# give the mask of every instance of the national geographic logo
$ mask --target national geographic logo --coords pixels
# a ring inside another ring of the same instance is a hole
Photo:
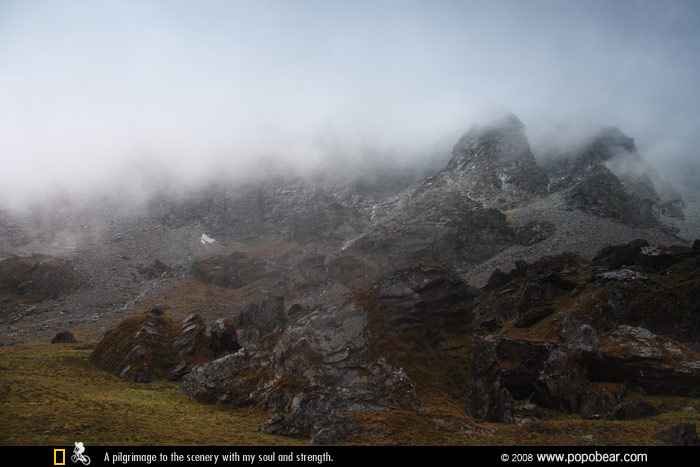
[[[65,453],[66,449],[54,449],[54,465],[59,466],[64,466],[65,464],[65,458],[66,454]]]

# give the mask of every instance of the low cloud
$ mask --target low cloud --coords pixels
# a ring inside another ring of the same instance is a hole
[[[491,112],[509,109],[524,122],[537,155],[578,140],[589,128],[613,124],[635,139],[641,154],[664,175],[682,180],[686,166],[698,167],[700,99],[697,89],[700,7],[693,1],[662,4],[655,2],[451,2],[396,1],[374,2],[274,2],[186,1],[42,2],[5,1],[0,3],[0,159],[0,204],[19,206],[60,190],[87,198],[100,191],[146,192],[164,182],[192,186],[221,174],[242,178],[276,167],[303,171],[341,163],[362,166],[364,160],[408,164],[447,156],[459,134]]]

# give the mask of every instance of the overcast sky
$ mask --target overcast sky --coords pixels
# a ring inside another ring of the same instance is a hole
[[[367,150],[410,158],[448,147],[474,122],[495,111],[510,110],[524,122],[535,148],[544,137],[590,124],[616,125],[637,141],[641,154],[663,170],[683,160],[699,161],[700,133],[700,1],[532,1],[380,1],[337,0],[223,1],[206,0],[64,1],[0,0],[0,201],[16,203],[56,185],[81,190],[149,172],[145,169],[165,167],[180,177],[196,179],[214,170],[245,171],[250,159],[279,157],[303,167],[341,152],[348,158]]]

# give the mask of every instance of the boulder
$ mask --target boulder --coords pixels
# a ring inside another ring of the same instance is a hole
[[[652,404],[644,398],[639,397],[627,403],[616,406],[608,416],[609,419],[614,420],[634,420],[652,417],[659,414],[658,409]]]
[[[156,307],[147,313],[124,320],[106,334],[96,346],[90,357],[91,361],[101,368],[115,374],[124,379],[139,382],[150,382],[161,378],[178,379],[188,372],[195,362],[210,360],[215,356],[207,347],[208,336],[205,335],[205,324],[201,316],[194,314],[179,324],[168,315],[162,307]]]
[[[100,368],[115,374],[124,379],[139,382],[148,382],[165,377],[169,369],[173,367],[179,363],[179,358],[173,347],[173,340],[179,333],[179,327],[177,323],[157,307],[150,312],[123,321],[114,328],[107,332],[104,338],[99,342],[90,356],[90,360]]]
[[[587,392],[581,397],[579,405],[579,414],[584,419],[606,419],[621,402],[621,392],[612,393],[608,392],[604,386],[599,392]]]
[[[64,331],[57,333],[51,341],[52,344],[57,343],[77,343],[78,341],[70,331]]]
[[[696,423],[692,422],[693,423],[680,423],[666,430],[656,433],[653,437],[667,444],[674,446],[700,446],[700,441],[697,434]]]
[[[643,247],[647,247],[649,245],[646,240],[638,239],[623,245],[616,245],[603,248],[593,259],[594,264],[612,269],[613,268],[619,268],[626,265],[628,266],[636,264],[637,258],[641,253]]]

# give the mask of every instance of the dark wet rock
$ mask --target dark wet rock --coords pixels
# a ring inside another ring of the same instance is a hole
[[[474,299],[479,292],[469,286],[448,270],[431,266],[418,266],[411,268],[403,269],[379,281],[370,288],[370,293],[376,294],[383,317],[395,331],[402,332],[419,331],[432,342],[438,342],[443,331],[458,332],[471,329],[473,322]]]
[[[247,247],[240,247],[235,251],[229,254],[215,255],[195,261],[192,267],[192,273],[194,277],[205,283],[236,289],[249,285],[261,280],[271,280],[298,292],[324,284],[329,277],[324,263],[325,255],[319,252],[312,247],[306,248],[294,243],[288,243],[277,241],[259,244]]]
[[[229,319],[220,318],[216,321],[210,330],[210,337],[209,346],[214,351],[217,356],[237,351],[241,347],[238,342],[236,329],[234,323]]]
[[[542,342],[498,336],[493,339],[497,356],[499,361],[501,380],[502,386],[507,388],[512,396],[518,400],[528,399],[536,390],[536,383],[548,357],[552,344],[547,342]]]
[[[589,325],[583,324],[570,334],[565,344],[566,350],[578,363],[583,364],[587,363],[597,354],[600,344],[596,331]]]
[[[599,217],[616,219],[629,224],[642,227],[649,227],[658,225],[658,221],[653,213],[653,202],[646,199],[641,199],[629,193],[622,182],[607,167],[597,165],[587,169],[580,177],[580,182],[575,184],[565,195],[569,203],[579,210],[590,213]]]
[[[512,279],[500,288],[486,288],[487,296],[480,296],[476,312],[479,316],[493,317],[501,323],[519,317],[517,327],[528,327],[533,325],[550,315],[553,310],[550,302],[555,298],[574,289],[576,284],[562,277],[558,272],[551,271],[557,267],[548,267],[543,263],[535,263],[529,269],[525,277],[518,281],[513,281],[518,273],[514,270],[508,275]],[[539,275],[538,271],[548,270],[546,274]]]
[[[619,327],[602,341],[599,351],[595,358],[589,362],[588,367],[592,381],[602,381],[621,382],[630,385],[638,385],[650,394],[661,394],[694,397],[700,396],[700,356],[679,343],[665,337],[656,335],[647,329],[625,325]]]
[[[596,294],[600,304],[591,310],[590,316],[596,329],[603,331],[609,330],[622,323],[633,326],[646,328],[654,332],[680,341],[692,347],[697,347],[700,326],[700,265],[696,258],[689,256],[657,275],[652,272],[645,275],[648,279],[625,281],[608,281],[604,283],[602,291]],[[669,282],[667,272],[678,278]]]
[[[497,289],[511,282],[515,278],[511,274],[503,272],[496,268],[492,273],[487,282],[482,288],[481,290],[485,292],[486,291]]]
[[[700,446],[700,441],[698,438],[696,425],[695,421],[690,423],[680,423],[668,429],[655,434],[653,437],[667,444],[674,446]]]
[[[235,316],[234,323],[237,334],[237,341],[241,346],[245,346],[272,332],[278,332],[282,330],[287,326],[289,319],[284,303],[284,297],[278,296],[276,297],[269,297],[260,303],[249,303]]]
[[[494,422],[513,423],[513,400],[507,388],[502,384],[500,366],[495,343],[486,340],[475,339],[470,349],[467,372],[470,378],[470,383],[464,389],[464,409],[472,417]]]
[[[52,345],[54,343],[76,343],[78,342],[74,335],[69,331],[63,331],[58,333],[57,333],[51,341]]]
[[[22,304],[31,304],[61,297],[77,291],[86,286],[86,279],[71,263],[46,255],[34,255],[26,258],[14,257],[0,260],[0,308],[7,308]]]
[[[369,367],[369,378],[362,384],[355,384],[338,388],[324,388],[313,392],[297,394],[290,402],[286,418],[274,417],[261,431],[289,436],[311,436],[311,444],[327,444],[342,440],[347,435],[357,432],[357,425],[345,414],[350,410],[354,412],[365,413],[378,410],[401,409],[422,413],[423,409],[417,397],[412,383],[401,370],[395,369],[381,361]]]
[[[330,262],[329,267],[329,277],[352,289],[368,284],[380,276],[381,272],[379,265],[369,259],[364,258],[361,253],[356,251],[351,250],[349,251],[344,251]]]
[[[578,411],[579,401],[590,381],[585,368],[576,361],[572,354],[568,353],[565,347],[556,347],[550,353],[537,383],[537,391],[534,398],[540,405],[561,411],[572,413]]]
[[[262,429],[266,432],[296,436],[310,436],[314,442],[325,443],[337,441],[356,429],[346,418],[348,412],[366,412],[393,409],[406,410],[422,413],[423,409],[415,392],[414,383],[401,368],[388,363],[381,354],[395,350],[384,340],[398,339],[417,332],[427,337],[427,342],[437,342],[444,330],[464,330],[470,326],[471,298],[477,293],[445,269],[428,266],[418,266],[397,272],[365,289],[358,289],[320,307],[299,314],[283,328],[249,344],[239,351],[195,368],[184,377],[180,391],[203,401],[242,404],[259,403],[277,415]],[[507,414],[507,399],[503,394],[504,402],[493,406],[493,413]],[[284,309],[280,298],[274,310]]]
[[[641,254],[642,248],[649,246],[648,242],[642,239],[638,239],[623,245],[617,245],[603,248],[593,259],[593,263],[597,265],[604,266],[611,269],[615,268],[619,268],[626,265],[632,265],[636,264],[637,257]]]
[[[192,314],[184,320],[181,326],[180,334],[174,338],[173,343],[174,346],[180,356],[185,357],[193,355],[197,347],[198,346],[205,345],[205,338],[204,334],[206,329],[206,325],[204,319],[198,314]]]
[[[604,387],[598,392],[587,392],[581,397],[579,405],[579,414],[584,419],[606,419],[620,403],[621,401],[617,394],[611,393]]]
[[[551,307],[544,307],[536,309],[530,310],[522,315],[514,325],[517,328],[526,328],[532,326],[540,321],[545,318],[551,315],[555,310]]]
[[[609,415],[608,418],[612,420],[634,420],[652,417],[659,414],[658,409],[646,399],[639,397],[627,403],[616,406]]]

